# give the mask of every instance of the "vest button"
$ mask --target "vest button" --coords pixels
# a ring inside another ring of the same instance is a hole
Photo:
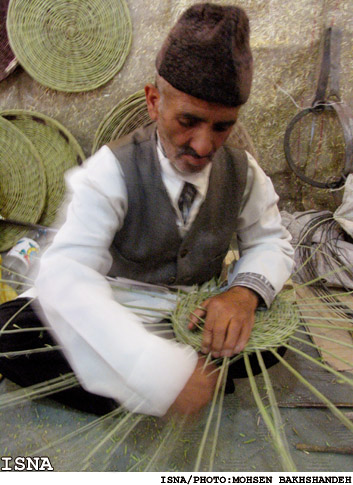
[[[182,258],[183,258],[188,254],[188,250],[187,249],[183,249],[182,251],[181,249],[180,256]]]

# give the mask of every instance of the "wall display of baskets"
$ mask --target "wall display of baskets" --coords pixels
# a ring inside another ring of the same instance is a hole
[[[6,26],[6,22],[9,0],[0,0],[0,82],[4,79],[15,69],[18,64],[18,62],[10,46],[7,33]]]
[[[70,168],[79,164],[86,158],[78,143],[65,127],[55,120],[35,111],[21,110],[0,111],[2,124],[0,137],[4,141],[3,148],[10,144],[13,149],[10,159],[1,154],[0,158],[1,182],[0,186],[1,193],[0,212],[5,217],[32,223],[40,222],[41,225],[48,226],[53,222],[65,192],[64,173]],[[0,251],[5,250],[12,246],[25,231],[22,229],[4,225],[1,232]],[[31,146],[39,162],[33,167],[31,162],[32,171],[36,170],[36,177],[42,181],[41,186],[32,182],[34,175],[28,172],[26,157],[22,156],[22,145]],[[26,183],[22,182],[23,177]],[[8,138],[9,134],[13,135]]]
[[[76,92],[92,90],[106,83],[121,69],[130,50],[132,35],[132,28],[129,10],[124,0],[87,0],[79,2],[68,0],[10,0],[7,18],[7,28],[10,45],[21,65],[31,77],[43,85],[59,91]]]

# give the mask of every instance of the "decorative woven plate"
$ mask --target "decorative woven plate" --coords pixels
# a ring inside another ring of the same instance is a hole
[[[37,150],[43,162],[45,171],[47,186],[46,200],[43,212],[40,219],[40,224],[48,226],[54,221],[57,210],[62,201],[65,192],[64,173],[70,168],[82,163],[85,157],[84,153],[76,140],[65,127],[53,119],[35,111],[21,110],[8,110],[4,111],[0,111],[0,115],[4,117],[18,128],[25,135],[29,138]]]
[[[122,101],[108,113],[99,126],[95,135],[92,150],[92,154],[98,150],[102,146],[110,141],[117,139],[127,134],[146,123],[150,120],[147,109],[144,90],[139,90]]]
[[[44,167],[40,155],[34,146],[24,134],[10,122],[0,116],[0,214],[5,217],[26,222],[36,223],[40,218],[44,207],[46,192],[46,183]],[[0,252],[10,249],[22,235],[26,233],[26,230],[13,226],[1,224],[0,233]]]
[[[69,92],[76,92],[92,90],[106,83],[120,70],[130,50],[132,34],[131,18],[125,0],[86,0],[82,1],[62,0],[10,0],[7,21],[7,29],[11,47],[23,68],[38,82],[53,89]]]
[[[17,60],[10,46],[7,33],[6,26],[6,22],[9,0],[0,0],[0,81],[6,78],[15,68],[18,64]]]

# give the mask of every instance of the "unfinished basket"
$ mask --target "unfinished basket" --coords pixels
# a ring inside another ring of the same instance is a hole
[[[23,68],[38,82],[55,90],[70,92],[76,92],[92,90],[106,83],[120,70],[130,50],[132,34],[131,20],[125,0],[87,0],[79,2],[68,0],[10,0],[7,21],[7,27],[10,44]]]
[[[300,318],[298,308],[294,303],[292,294],[292,298],[277,297],[276,299],[268,310],[260,309],[256,311],[255,322],[250,338],[244,351],[246,353],[251,353],[257,350],[275,349],[287,342],[300,325]],[[207,299],[220,293],[222,289],[213,280],[199,287],[196,284],[193,290],[185,294],[181,293],[175,310],[171,316],[174,332],[178,341],[192,346],[195,350],[199,351],[201,347],[202,337],[202,323],[200,323],[200,329],[194,331],[188,330],[189,315]]]

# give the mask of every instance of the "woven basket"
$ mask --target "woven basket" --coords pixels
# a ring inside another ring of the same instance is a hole
[[[7,33],[6,26],[6,22],[9,0],[0,0],[0,81],[4,79],[15,69],[18,64],[17,60],[10,46]]]
[[[40,155],[34,146],[24,134],[10,122],[0,116],[0,213],[3,217],[33,223],[38,222],[43,211],[46,194],[46,181],[44,167]],[[0,234],[0,252],[10,249],[27,231],[16,227],[1,223]]]
[[[31,141],[37,150],[43,162],[46,176],[47,188],[46,200],[43,212],[40,219],[42,225],[49,226],[54,220],[58,209],[63,199],[65,192],[64,173],[70,168],[82,163],[85,157],[84,153],[76,140],[65,127],[55,120],[37,112],[25,110],[7,110],[5,111],[0,111],[0,115],[12,123],[26,135]]]
[[[144,90],[139,90],[122,101],[107,114],[100,124],[95,135],[92,150],[92,154],[96,152],[100,147],[109,142],[125,135],[149,121],[149,117],[145,97]]]
[[[76,92],[92,90],[106,83],[121,69],[130,50],[132,34],[131,20],[125,0],[86,0],[82,1],[62,0],[10,0],[7,21],[7,29],[11,47],[23,68],[39,83],[56,90],[70,92]]]

